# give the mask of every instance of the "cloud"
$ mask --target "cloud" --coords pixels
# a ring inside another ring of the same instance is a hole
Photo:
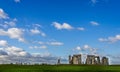
[[[0,53],[1,55],[14,56],[28,56],[30,54],[28,53],[21,48],[20,48],[13,46],[8,46],[4,48],[0,48]]]
[[[3,51],[5,50],[0,50],[0,56],[4,55],[2,56],[7,55],[8,55],[7,52]]]
[[[4,11],[1,7],[0,10],[0,17],[1,21],[0,22],[0,26],[4,28],[12,27],[16,26],[17,19],[16,18],[12,19],[13,18],[8,17],[8,14],[4,12]]]
[[[20,3],[20,0],[14,0],[14,2],[19,3]]]
[[[58,42],[54,41],[56,42],[47,42],[48,45],[56,46],[60,46],[64,44],[62,42]]]
[[[0,46],[7,47],[5,46],[9,46],[8,45],[7,41],[4,40],[0,40]]]
[[[93,6],[97,4],[98,3],[102,2],[102,3],[104,2],[108,2],[110,0],[90,0],[90,2],[92,5]]]
[[[65,29],[68,30],[75,30],[75,29],[80,31],[84,31],[86,29],[83,27],[78,27],[76,28],[67,23],[65,23],[61,24],[57,22],[53,22],[52,24],[56,29],[61,30]]]
[[[56,64],[58,57],[56,56],[52,56],[52,54],[48,52],[38,53],[29,53],[23,49],[15,46],[10,46],[9,44],[9,46],[2,48],[0,48],[0,64],[8,64],[12,63],[17,64],[15,63],[19,64],[23,63],[24,65],[24,63],[31,64],[37,64],[35,63],[41,64],[39,63],[43,64],[42,63],[52,64]],[[61,61],[65,60],[64,61],[66,60],[62,58],[61,58]],[[8,41],[3,41],[6,42]]]
[[[0,48],[0,61],[1,59],[0,64],[5,63],[5,64],[16,63],[18,64],[23,63],[28,63],[32,64],[39,63],[37,64],[42,63],[55,64],[57,60],[58,57],[52,56],[49,52],[41,53],[31,53],[31,54],[27,52],[21,48],[13,46],[11,46],[4,48]]]
[[[44,42],[40,41],[37,43],[41,45],[46,44]]]
[[[28,53],[21,48],[15,47],[16,46],[12,46],[5,48],[5,49],[8,54],[8,55],[13,56],[29,56],[29,53]]]
[[[98,53],[97,52],[98,48],[94,48],[86,44],[86,45],[83,46],[83,50],[91,52],[90,53],[90,54],[94,54],[97,55]]]
[[[30,32],[33,34],[39,34],[44,37],[47,35],[45,33],[41,31],[36,28],[35,29],[31,29]]]
[[[23,37],[23,30],[18,28],[10,28],[6,31],[2,29],[0,29],[0,36],[7,36],[11,38],[12,39],[18,39],[18,41],[23,42],[25,42],[25,39]]]
[[[86,28],[80,27],[78,27],[77,30],[84,31],[85,29]]]
[[[40,44],[41,45],[45,45],[56,46],[60,46],[64,45],[64,43],[57,41],[49,41],[45,42],[41,41],[36,41],[38,42],[34,42]]]
[[[8,45],[10,46],[4,48],[0,48],[0,61],[1,59],[0,64],[5,63],[5,64],[16,63],[22,63],[20,62],[25,63],[29,63],[33,64],[38,63],[44,63],[55,64],[57,60],[57,57],[53,56],[48,52],[42,53],[29,53],[24,50],[23,49],[18,47],[12,46]]]
[[[37,45],[34,45],[29,47],[30,49],[47,49],[48,46],[61,46],[65,44],[61,42],[58,42],[58,41],[48,41],[48,42],[43,42],[43,41],[34,41],[34,42],[32,42],[33,44],[37,44]],[[39,44],[39,45],[38,45]]]
[[[35,53],[31,54],[35,57],[39,57],[37,56],[43,57],[47,57],[51,56],[51,53],[47,52],[43,52],[45,53]]]
[[[81,51],[81,48],[82,47],[78,46],[74,49],[79,50]]]
[[[23,49],[18,47],[9,45],[9,46],[2,48],[0,48],[0,61],[1,59],[0,64],[5,63],[5,64],[16,63],[18,64],[23,63],[28,63],[33,64],[38,63],[42,63],[55,64],[57,60],[58,57],[50,55],[52,54],[48,52],[40,53],[29,53]],[[6,42],[5,40],[4,42]]]
[[[90,46],[86,44],[86,45],[83,46],[84,49],[87,49],[92,48]]]
[[[9,18],[7,14],[6,14],[2,8],[0,8],[0,19],[8,19]]]
[[[106,55],[109,57],[110,63],[110,64],[114,64],[119,65],[120,63],[120,54],[112,55],[108,54],[110,55]]]
[[[44,45],[40,45],[42,46],[31,46],[28,48],[33,49],[46,49],[48,47]]]
[[[57,22],[53,22],[52,24],[56,29],[60,30],[64,29],[69,30],[73,29],[73,27],[67,23],[65,23],[61,24]]]
[[[93,4],[95,4],[99,1],[97,0],[91,0],[92,5]]]
[[[15,18],[9,21],[5,21],[4,24],[5,24],[12,27],[16,25],[17,19]]]
[[[38,28],[39,27],[43,27],[39,24],[33,24],[33,27]]]
[[[98,40],[102,42],[104,42],[109,41],[107,39],[103,38],[99,38]]]
[[[98,26],[100,24],[98,22],[94,21],[90,21],[90,24],[94,26]]]
[[[32,29],[30,30],[32,34],[39,34],[41,32],[37,29]]]
[[[5,20],[0,22],[0,26],[3,28],[14,27],[16,26],[17,19],[15,18],[13,19]]]
[[[80,47],[81,46],[77,46],[77,47],[73,49],[73,51],[84,54],[92,54],[97,55],[98,54],[97,50],[99,49],[95,48],[94,48],[86,44],[82,46]]]
[[[117,36],[105,38],[99,38],[98,40],[101,42],[108,42],[113,43],[119,41],[120,41],[120,35],[115,35]]]

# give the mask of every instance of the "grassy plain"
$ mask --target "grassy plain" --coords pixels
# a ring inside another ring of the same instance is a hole
[[[111,65],[107,66],[95,65],[0,65],[0,72],[120,72],[120,65]]]

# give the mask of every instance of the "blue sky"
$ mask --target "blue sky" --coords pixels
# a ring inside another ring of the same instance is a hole
[[[2,63],[19,62],[21,59],[21,62],[25,62],[26,59],[31,62],[43,62],[56,63],[57,59],[59,58],[63,59],[63,61],[67,59],[69,54],[82,54],[84,58],[87,54],[92,54],[101,56],[106,56],[110,58],[110,63],[113,64],[120,64],[120,33],[120,22],[119,20],[120,16],[120,12],[119,7],[120,9],[119,1],[109,0],[56,0],[6,0],[0,0],[0,58],[2,59],[0,63]],[[40,57],[40,60],[36,59]],[[16,59],[14,58],[19,57]]]

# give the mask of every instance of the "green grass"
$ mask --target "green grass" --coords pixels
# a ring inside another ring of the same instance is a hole
[[[97,65],[0,65],[0,72],[120,72],[120,66],[118,65],[103,66]]]

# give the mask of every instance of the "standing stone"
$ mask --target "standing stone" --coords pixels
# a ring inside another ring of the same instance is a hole
[[[98,64],[96,65],[101,64],[100,61],[100,57],[99,56],[95,56],[95,64]]]
[[[60,64],[60,60],[59,58],[57,64]]]
[[[82,64],[81,58],[81,54],[79,55],[78,56],[78,64]]]
[[[69,64],[81,64],[81,54],[77,55],[73,55],[72,58],[69,54]]]
[[[102,65],[109,65],[108,58],[107,57],[103,57],[102,60]]]
[[[95,56],[93,55],[87,55],[86,64],[95,64]]]
[[[69,54],[69,64],[72,64],[71,54],[70,56]]]
[[[78,64],[78,59],[76,55],[74,55],[73,58],[73,64]]]

